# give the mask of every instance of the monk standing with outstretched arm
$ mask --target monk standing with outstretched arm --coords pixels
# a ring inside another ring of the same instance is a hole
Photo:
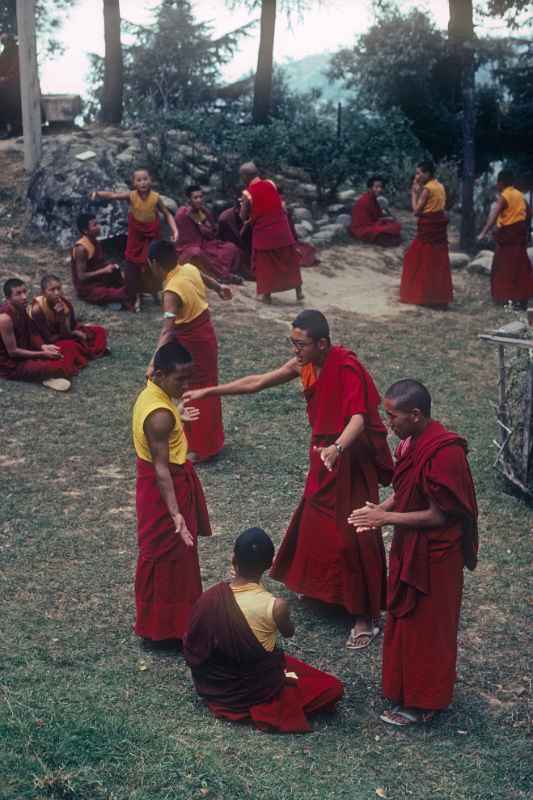
[[[477,562],[477,509],[474,485],[466,457],[467,443],[462,437],[446,430],[442,424],[431,418],[431,397],[425,386],[408,378],[393,384],[385,394],[384,405],[391,429],[402,440],[397,450],[393,482],[394,493],[380,505],[369,503],[353,511],[348,520],[356,527],[356,537],[390,524],[395,526],[389,561],[388,610],[384,639],[382,681],[384,694],[395,705],[380,717],[390,725],[401,726],[430,721],[436,711],[447,708],[451,702],[456,675],[457,638],[463,583],[463,566],[473,570]]]
[[[381,534],[375,530],[362,537],[352,536],[346,519],[354,499],[378,501],[378,484],[388,485],[392,474],[392,459],[386,441],[386,431],[378,412],[380,398],[371,376],[353,353],[341,346],[332,346],[328,322],[321,312],[307,309],[294,320],[289,341],[295,355],[282,366],[268,373],[247,376],[227,384],[185,393],[186,399],[195,401],[207,396],[251,394],[298,379],[301,383],[312,431],[309,455],[310,465],[302,500],[295,512],[272,568],[272,576],[294,591],[324,602],[343,606],[354,618],[354,625],[347,643],[350,649],[361,650],[368,646],[380,630],[373,623],[385,606],[386,572],[385,554]]]

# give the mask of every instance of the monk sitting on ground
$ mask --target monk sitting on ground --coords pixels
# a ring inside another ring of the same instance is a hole
[[[193,263],[205,272],[211,274],[222,283],[242,283],[242,277],[239,273],[240,267],[240,253],[238,247],[233,243],[217,239],[217,226],[211,213],[204,205],[204,196],[201,187],[195,185],[187,188],[188,205],[180,207],[177,212],[175,219],[179,235],[177,251],[180,263]]]
[[[249,222],[243,222],[240,215],[241,207],[240,199],[238,199],[232,207],[225,210],[218,216],[218,233],[220,240],[234,244],[239,249],[240,259],[240,271],[242,276],[253,280],[253,276],[251,272],[251,227]]]
[[[531,212],[523,194],[514,185],[514,177],[510,171],[505,170],[498,173],[497,184],[499,198],[491,212],[484,227],[477,238],[483,240],[495,225],[494,237],[496,246],[491,272],[491,292],[493,300],[497,303],[504,303],[511,301],[522,307],[526,306],[529,298],[533,297],[533,268],[530,262],[527,251],[531,218]]]
[[[78,297],[86,302],[101,305],[107,305],[113,310],[119,310],[127,305],[127,295],[120,269],[117,264],[109,262],[105,257],[102,246],[98,240],[100,229],[95,216],[91,214],[81,214],[77,220],[77,227],[82,235],[72,249],[71,262],[72,282]]]
[[[206,701],[211,712],[217,717],[234,721],[251,720],[259,729],[286,732],[307,732],[311,730],[307,717],[317,711],[332,711],[343,694],[343,686],[336,678],[283,653],[277,643],[278,633],[286,638],[293,637],[295,629],[286,600],[275,598],[262,584],[263,573],[272,565],[274,547],[268,535],[261,528],[251,528],[241,533],[235,543],[233,558],[234,578],[229,582],[219,583],[204,593],[193,608],[184,646],[185,657],[190,667],[197,692]]]
[[[163,215],[171,231],[172,242],[176,242],[178,234],[174,220],[159,194],[152,190],[152,180],[149,171],[145,169],[136,169],[132,177],[133,190],[129,192],[95,191],[91,195],[92,200],[99,199],[118,201],[127,201],[129,205],[127,242],[125,254],[126,268],[125,274],[128,300],[135,313],[141,311],[141,294],[144,289],[154,295],[154,299],[159,302],[158,293],[161,287],[155,276],[151,272],[148,265],[148,249],[151,242],[161,238],[161,226],[159,214]]]
[[[384,179],[378,175],[374,175],[367,180],[367,191],[355,203],[352,210],[352,220],[349,231],[354,238],[373,244],[385,247],[391,247],[398,246],[401,242],[401,225],[390,216],[385,216],[383,210],[378,201],[384,190]]]
[[[446,192],[444,187],[435,177],[435,168],[432,161],[423,161],[417,167],[411,190],[411,201],[413,212],[418,221],[416,237],[405,252],[400,287],[400,302],[405,303],[445,309],[453,299],[453,293],[447,236],[448,216],[446,212]]]
[[[356,535],[366,535],[387,525],[394,525],[394,532],[389,561],[388,612],[384,636],[382,680],[384,695],[392,701],[394,707],[380,716],[384,722],[397,726],[429,721],[437,711],[447,708],[451,702],[456,675],[457,637],[463,585],[463,566],[473,570],[477,562],[477,509],[475,491],[466,455],[467,443],[461,436],[448,431],[431,416],[431,398],[426,388],[417,381],[407,379],[394,384],[385,392],[384,405],[391,429],[401,440],[396,455],[392,495],[379,506],[368,503],[351,514],[348,521],[356,527]]]
[[[34,324],[27,313],[28,293],[25,283],[21,279],[13,278],[5,282],[3,289],[6,300],[0,307],[0,376],[9,380],[40,381],[47,387],[59,391],[67,391],[70,387],[70,382],[66,379],[69,372],[67,363],[59,348],[52,344],[45,344],[38,335]]]
[[[79,366],[85,366],[88,361],[108,354],[106,329],[98,325],[81,325],[77,322],[73,306],[69,300],[63,294],[61,281],[57,276],[50,274],[45,274],[41,281],[41,288],[42,294],[33,299],[30,310],[30,315],[44,341],[48,343],[57,344],[61,341],[71,341],[76,343],[82,362]]]

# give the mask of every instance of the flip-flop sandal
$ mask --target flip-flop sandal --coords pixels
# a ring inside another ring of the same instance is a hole
[[[421,724],[429,722],[434,716],[434,712],[423,712],[418,715],[409,712],[396,706],[392,709],[386,711],[380,715],[379,719],[387,724],[399,727],[403,727],[415,724]]]
[[[381,629],[378,627],[373,627],[372,630],[364,631],[357,633],[352,629],[346,643],[346,648],[348,649],[357,651],[366,649],[379,634]],[[365,644],[357,644],[358,640],[362,639],[364,637],[369,639]]]

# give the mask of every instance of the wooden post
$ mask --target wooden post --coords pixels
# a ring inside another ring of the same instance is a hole
[[[35,0],[17,0],[17,25],[18,31],[21,95],[24,147],[24,167],[29,172],[33,172],[40,162],[42,145],[41,136],[41,123],[40,92],[36,45],[35,18]]]

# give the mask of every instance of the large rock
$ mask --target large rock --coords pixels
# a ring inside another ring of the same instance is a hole
[[[352,202],[356,199],[357,195],[355,190],[349,189],[351,190],[345,190],[340,192],[339,191],[337,195],[339,202],[344,204]]]
[[[470,262],[470,258],[467,254],[459,252],[450,252],[449,256],[450,260],[450,264],[452,269],[462,269],[466,267]]]
[[[476,256],[468,265],[468,270],[471,272],[490,276],[491,272],[493,256],[494,256],[492,251],[484,250],[479,252]]]
[[[299,226],[303,228],[307,233],[312,234],[315,228],[314,227],[313,223],[307,219],[303,219],[299,224]]]
[[[344,228],[348,228],[351,224],[351,216],[347,214],[342,214],[337,215],[335,222],[338,225],[342,226]]]
[[[304,207],[299,206],[292,209],[292,213],[294,220],[300,222],[304,220],[312,221],[313,217],[311,211]]]
[[[323,227],[316,233],[315,233],[311,239],[312,243],[316,245],[326,245],[330,243],[346,230],[340,225],[329,225]]]
[[[305,241],[310,238],[310,233],[306,226],[305,228],[303,223],[296,223],[294,227],[295,227],[296,234],[299,240]]]

